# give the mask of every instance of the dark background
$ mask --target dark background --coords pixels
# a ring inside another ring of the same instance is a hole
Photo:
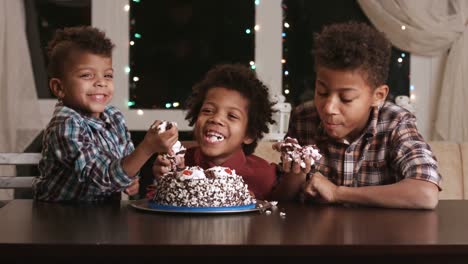
[[[183,103],[191,92],[191,87],[202,78],[205,73],[214,65],[222,63],[239,63],[247,65],[254,59],[255,38],[253,29],[255,21],[255,6],[253,0],[205,0],[201,1],[191,0],[159,0],[157,1],[142,1],[138,3],[131,1],[130,16],[130,39],[134,41],[136,45],[130,46],[130,100],[135,102],[134,109],[165,108],[166,103],[179,102],[179,108],[183,108]],[[138,76],[139,80],[133,82],[133,76]],[[252,33],[246,34],[245,29],[251,29]],[[141,38],[134,37],[136,33],[140,34]]]
[[[345,22],[351,20],[371,24],[355,0],[335,0],[319,1],[297,0],[283,0],[283,12],[285,16],[285,20],[291,25],[289,29],[283,28],[286,33],[283,43],[283,56],[288,63],[283,64],[283,72],[288,69],[289,75],[283,75],[283,87],[290,90],[290,94],[285,96],[293,106],[305,101],[313,99],[314,86],[315,80],[315,68],[312,54],[313,44],[313,36],[314,32],[320,32],[323,26],[329,24],[339,22]],[[401,64],[397,60],[403,52],[393,46],[390,64],[389,78],[387,82],[390,88],[389,100],[393,100],[396,95],[409,95],[409,90],[410,54],[405,52],[405,58]]]

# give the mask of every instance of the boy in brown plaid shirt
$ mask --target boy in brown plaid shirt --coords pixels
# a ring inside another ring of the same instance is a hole
[[[402,108],[385,100],[390,89],[385,83],[388,73],[391,45],[383,35],[368,25],[361,23],[351,22],[326,26],[321,33],[315,35],[315,50],[316,80],[314,101],[298,106],[292,113],[287,136],[297,139],[301,145],[316,144],[323,156],[311,169],[310,162],[302,169],[298,163],[282,160],[282,168],[286,173],[283,177],[283,182],[274,192],[279,199],[291,199],[302,193],[303,198],[324,203],[338,203],[401,208],[415,208],[432,209],[437,206],[441,177],[437,170],[437,162],[429,146],[418,132],[414,115]]]

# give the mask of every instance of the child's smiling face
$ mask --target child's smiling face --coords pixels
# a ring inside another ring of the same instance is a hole
[[[65,62],[63,76],[60,78],[55,78],[51,79],[50,84],[51,88],[55,95],[63,101],[64,105],[87,113],[92,116],[97,117],[102,113],[107,105],[111,101],[114,91],[113,76],[112,59],[110,58],[84,51],[74,51],[69,56],[69,62]]]
[[[328,135],[333,138],[340,140],[346,140],[351,142],[359,136],[367,124],[372,107],[378,106],[384,102],[388,92],[388,86],[383,85],[373,89],[363,76],[364,70],[335,70],[319,66],[317,69],[317,75],[314,101],[321,119],[323,127]]]
[[[249,100],[243,96],[237,91],[228,89],[223,87],[215,87],[208,90],[199,113],[195,124],[194,133],[203,154],[211,158],[214,163],[220,165],[230,158],[230,156],[242,148],[242,144],[249,144],[253,142],[252,138],[247,135],[248,116],[249,106]]]

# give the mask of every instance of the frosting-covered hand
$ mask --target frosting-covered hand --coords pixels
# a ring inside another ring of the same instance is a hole
[[[312,167],[322,156],[317,148],[313,145],[309,145],[303,146],[299,145],[297,139],[288,137],[285,140],[278,142],[273,145],[273,148],[281,153],[281,160],[283,164],[283,169],[287,172],[291,171],[294,166],[298,164],[301,169],[306,173],[308,173],[311,165]]]
[[[176,141],[176,142],[172,147],[171,149],[173,154],[169,154],[167,153],[163,154],[163,158],[167,159],[170,161],[171,165],[170,171],[175,171],[183,164],[183,160],[185,155],[186,149],[181,143],[180,141]],[[162,133],[170,129],[174,126],[178,127],[176,122],[162,121],[157,127],[157,129],[158,133]]]

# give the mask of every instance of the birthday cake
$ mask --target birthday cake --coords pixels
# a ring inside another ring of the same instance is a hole
[[[192,167],[188,167],[184,170],[170,173],[159,178],[154,191],[154,195],[151,202],[160,205],[184,207],[225,207],[255,205],[256,201],[241,176],[237,175],[235,171],[225,167],[215,167],[205,170],[197,166]]]

